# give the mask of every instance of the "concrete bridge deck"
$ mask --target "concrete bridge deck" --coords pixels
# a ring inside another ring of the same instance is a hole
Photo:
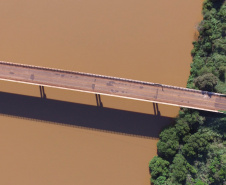
[[[66,89],[91,93],[118,97],[164,104],[196,109],[217,112],[220,110],[226,111],[226,96],[222,94],[209,92],[190,89],[177,87],[154,83],[133,80],[99,75],[84,73],[48,68],[19,64],[0,61],[0,80],[10,81],[29,84]]]

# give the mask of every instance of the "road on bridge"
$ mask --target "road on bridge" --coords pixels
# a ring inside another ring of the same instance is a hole
[[[107,76],[84,73],[48,68],[6,62],[0,61],[0,80],[3,80],[29,84],[59,88],[85,92],[105,95],[125,98],[171,105],[190,108],[215,112],[218,112],[219,110],[226,111],[226,96],[222,94],[196,90],[166,85],[147,82],[139,81]]]

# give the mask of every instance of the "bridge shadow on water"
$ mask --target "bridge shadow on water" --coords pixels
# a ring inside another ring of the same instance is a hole
[[[117,133],[142,137],[152,137],[157,138],[161,130],[172,122],[172,118],[155,115],[146,114],[114,109],[101,107],[61,101],[48,99],[44,99],[36,97],[15,94],[0,92],[0,100],[1,104],[0,109],[0,114],[5,115],[18,117],[28,119],[33,119],[53,123],[68,125],[78,127],[86,128],[108,132]]]

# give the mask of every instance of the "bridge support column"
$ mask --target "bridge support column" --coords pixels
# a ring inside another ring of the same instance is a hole
[[[41,98],[46,99],[46,97],[47,97],[45,93],[44,86],[39,86],[40,92],[40,94]]]
[[[103,107],[103,104],[101,100],[100,94],[95,94],[97,106],[99,107]]]
[[[161,116],[161,114],[158,107],[158,103],[153,103],[154,113],[156,116]]]

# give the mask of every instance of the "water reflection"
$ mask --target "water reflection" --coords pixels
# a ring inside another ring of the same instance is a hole
[[[15,94],[10,93],[0,92],[0,99],[1,105],[0,110],[0,114],[2,114],[24,118],[30,119],[34,119],[48,122],[64,124],[79,127],[83,127],[91,129],[95,129],[110,132],[122,133],[124,134],[148,137],[153,137],[157,138],[159,133],[161,129],[168,125],[172,118],[160,116],[157,105],[155,105],[156,109],[156,115],[152,115],[127,111],[113,109],[109,108],[105,108],[101,106],[100,96],[96,95],[98,102],[98,106],[94,106],[68,102],[34,97]]]

